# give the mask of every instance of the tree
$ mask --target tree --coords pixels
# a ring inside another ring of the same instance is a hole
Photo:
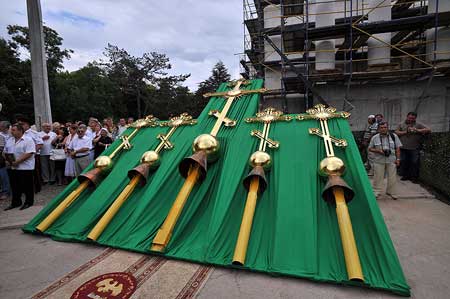
[[[61,48],[63,40],[55,30],[47,26],[43,26],[44,40],[44,44],[47,62],[47,69],[49,76],[55,74],[59,71],[63,69],[63,63],[64,59],[70,59],[70,54],[74,52],[70,49],[65,49]],[[30,47],[29,28],[27,27],[16,25],[8,25],[7,28],[8,33],[11,37],[10,43],[13,47],[17,49],[21,47],[25,49],[29,52],[30,51]]]
[[[171,69],[169,59],[166,55],[155,52],[145,53],[140,57],[133,56],[125,50],[113,45],[109,44],[105,50],[104,55],[108,58],[107,62],[103,64],[111,80],[117,84],[123,99],[117,99],[126,105],[129,111],[137,111],[137,116],[141,118],[143,109],[142,110],[143,95],[148,89],[148,84],[157,87],[160,83],[175,85],[186,80],[191,74],[172,76],[168,76],[167,71]],[[135,106],[128,100],[129,98],[135,98]]]
[[[30,69],[29,63],[23,62],[19,59],[19,54],[14,44],[9,43],[4,39],[0,37],[0,99],[3,107],[1,112],[1,116],[11,119],[20,111],[30,113],[33,111],[32,93],[31,84],[31,73],[27,71]]]
[[[110,116],[114,115],[114,103],[112,100],[116,91],[111,81],[103,69],[99,65],[93,62],[78,70],[73,72],[59,72],[56,78],[56,84],[53,99],[52,107],[54,118],[62,121],[67,120],[85,120],[90,116],[94,116],[101,119]]]
[[[195,94],[195,103],[194,105],[196,110],[196,114],[199,114],[207,104],[208,100],[203,97],[203,94],[210,92],[214,92],[219,87],[221,83],[230,81],[231,77],[226,67],[222,61],[218,61],[213,68],[211,76],[207,79],[199,84],[199,87]]]

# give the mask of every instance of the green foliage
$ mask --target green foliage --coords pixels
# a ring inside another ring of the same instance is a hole
[[[222,82],[230,80],[230,76],[224,64],[220,61],[215,65],[209,78],[199,84],[199,88],[195,94],[182,84],[191,74],[173,75],[169,73],[171,66],[169,59],[165,54],[155,52],[145,53],[141,56],[134,56],[117,46],[108,44],[104,52],[104,60],[91,62],[75,72],[66,72],[63,67],[64,60],[69,59],[72,50],[63,48],[63,39],[54,29],[44,26],[44,41],[46,54],[50,97],[53,117],[55,121],[64,121],[85,120],[92,115],[100,119],[111,116],[115,118],[131,116],[135,118],[145,115],[152,114],[161,119],[187,112],[197,117],[209,100],[203,98],[202,94],[216,90]],[[33,116],[33,106],[30,56],[21,59],[19,54],[30,49],[29,28],[11,24],[7,28],[10,40],[0,39],[0,100],[3,105],[2,118],[13,119],[17,113]]]
[[[32,98],[31,75],[30,65],[29,62],[23,62],[19,59],[19,55],[16,47],[13,46],[4,39],[0,38],[0,99],[3,106],[1,113],[1,118],[13,119],[14,115],[20,111],[25,111],[32,112],[33,106]]]
[[[199,114],[203,109],[206,105],[209,99],[203,97],[203,94],[210,92],[214,92],[219,87],[222,82],[229,82],[231,77],[226,67],[222,61],[218,61],[214,67],[213,67],[211,76],[207,79],[199,84],[199,87],[195,94],[194,102],[195,110],[196,108],[195,114]]]

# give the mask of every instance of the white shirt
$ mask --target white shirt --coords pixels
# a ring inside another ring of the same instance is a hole
[[[85,135],[91,139],[91,140],[94,139],[96,134],[95,133],[90,127],[88,127],[85,133]]]
[[[77,134],[72,140],[69,145],[69,149],[75,151],[79,150],[83,148],[87,148],[90,150],[92,147],[92,139],[85,135],[84,136],[80,138]],[[90,153],[86,152],[81,152],[83,153],[77,153],[76,155],[77,157],[82,156],[88,155]]]
[[[123,126],[119,125],[118,128],[118,136],[121,136],[124,131],[128,128],[127,126]]]
[[[44,156],[50,155],[50,153],[53,148],[52,144],[51,143],[54,139],[56,137],[56,133],[55,133],[51,131],[48,133],[46,133],[43,131],[39,132],[38,131],[38,135],[43,141],[43,145],[40,151],[40,154]],[[44,136],[48,136],[51,137],[46,140],[43,139]]]
[[[12,139],[12,135],[9,133],[0,132],[0,135],[4,137],[5,141],[5,144],[11,137]]]
[[[33,140],[27,136],[23,135],[17,142],[15,138],[10,138],[7,143],[5,152],[9,154],[13,154],[15,160],[21,159],[21,156],[27,153],[33,153],[33,155],[29,158],[16,166],[10,168],[17,170],[33,170],[35,167],[35,160],[34,155],[36,151],[35,144]]]
[[[31,128],[24,132],[24,136],[26,136],[32,139],[35,145],[43,145],[43,141],[41,137],[39,136],[38,132],[34,131]],[[39,151],[35,153],[38,154],[39,154]]]

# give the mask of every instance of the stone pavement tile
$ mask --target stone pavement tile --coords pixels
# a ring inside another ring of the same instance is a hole
[[[47,237],[25,234],[19,229],[0,230],[0,298],[17,299],[29,298],[34,294],[44,288],[52,282],[98,255],[106,249],[104,247],[92,246],[86,244],[72,243],[56,242]]]
[[[18,228],[24,225],[30,221],[44,206],[37,206],[36,205],[24,210],[19,210],[19,208],[14,209],[6,211],[0,211],[0,229]]]

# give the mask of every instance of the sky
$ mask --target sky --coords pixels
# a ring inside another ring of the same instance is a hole
[[[63,39],[63,47],[74,50],[71,59],[64,62],[65,69],[75,71],[89,62],[101,58],[104,48],[110,43],[126,50],[133,55],[139,56],[146,52],[154,51],[167,54],[172,66],[171,74],[192,74],[185,84],[194,92],[198,84],[210,76],[212,68],[217,61],[223,60],[233,78],[239,77],[239,56],[234,54],[243,52],[242,0],[167,0],[163,1],[153,0],[89,0],[40,0],[44,24],[56,30]],[[0,37],[7,38],[6,26],[10,24],[27,25],[26,0],[0,0]]]

